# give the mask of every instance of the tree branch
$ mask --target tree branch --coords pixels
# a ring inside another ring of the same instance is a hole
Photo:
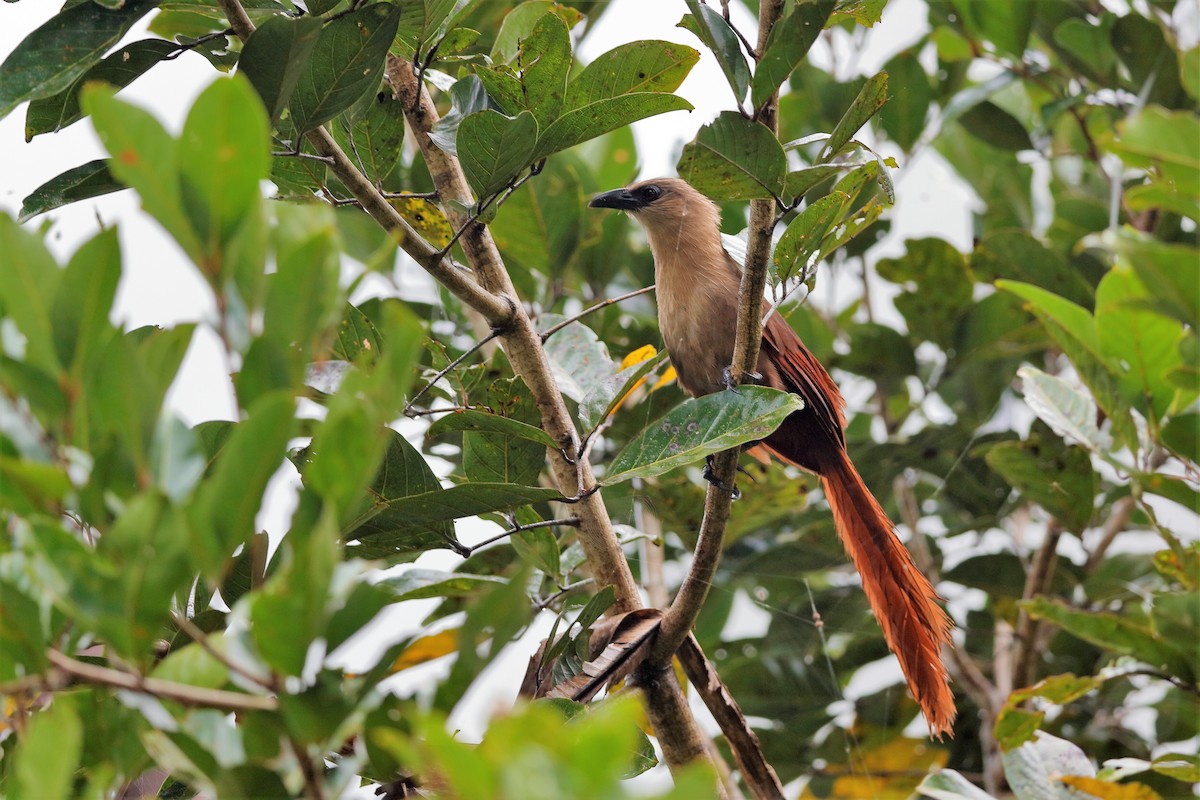
[[[47,651],[47,657],[58,673],[58,681],[52,673],[45,682],[51,686],[69,685],[73,683],[96,684],[150,695],[162,699],[171,700],[190,707],[211,708],[234,712],[263,710],[272,711],[277,709],[277,703],[274,698],[187,685],[155,678],[150,678],[76,660],[54,649]]]
[[[662,622],[660,632],[648,658],[651,663],[663,664],[669,661],[692,628],[709,590],[721,554],[733,493],[720,487],[733,487],[735,479],[740,447],[718,453],[710,466],[715,479],[707,489],[704,513],[691,568]],[[742,384],[756,369],[762,337],[763,303],[777,204],[772,200],[752,200],[746,258],[739,289],[737,323],[731,378],[734,385]],[[782,15],[783,0],[763,0],[759,6],[758,49],[763,51],[771,31]],[[766,100],[753,117],[777,135],[778,92]]]
[[[468,216],[462,211],[472,205],[472,196],[459,163],[434,145],[429,135],[439,117],[429,96],[409,62],[389,56],[387,75],[404,109],[409,127],[413,132],[452,226],[465,228],[459,242],[482,287],[490,292],[512,298],[517,295],[488,228],[474,220],[467,226]],[[550,462],[555,483],[565,495],[578,491],[580,499],[573,509],[579,520],[578,537],[599,585],[613,585],[617,600],[616,611],[630,611],[644,606],[602,498],[587,458],[580,458],[572,465],[558,453],[551,453]],[[544,430],[567,452],[579,452],[579,437],[551,371],[541,338],[518,303],[501,339],[514,372],[522,378],[538,405]],[[664,755],[673,771],[706,754],[700,732],[670,669],[646,673],[641,684],[646,693],[648,715],[663,748]]]
[[[540,338],[543,343],[553,335],[569,325],[598,310],[634,297],[651,292],[656,288],[654,284],[599,302],[568,318],[563,320],[540,334]]]

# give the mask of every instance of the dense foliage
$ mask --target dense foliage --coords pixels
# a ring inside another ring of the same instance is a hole
[[[795,408],[788,397],[760,388],[685,402],[661,356],[652,300],[638,295],[572,320],[584,308],[652,284],[652,262],[628,218],[585,208],[588,196],[634,179],[639,158],[629,123],[691,105],[674,93],[703,52],[720,65],[729,107],[681,150],[677,173],[721,203],[728,235],[747,228],[746,200],[774,200],[779,213],[770,296],[850,395],[850,454],[946,598],[960,630],[951,662],[960,711],[953,742],[927,741],[897,669],[864,669],[888,655],[810,476],[747,459],[721,566],[695,633],[784,783],[804,778],[804,796],[906,796],[916,788],[938,799],[1010,791],[1025,798],[1188,796],[1200,770],[1195,753],[1200,700],[1200,551],[1196,539],[1200,446],[1200,242],[1200,56],[1173,1],[1110,3],[1064,0],[928,3],[928,31],[873,76],[809,62],[810,48],[855,48],[886,31],[885,0],[782,2],[761,53],[711,3],[679,2],[681,43],[633,40],[583,66],[573,52],[607,10],[605,2],[80,0],[28,35],[0,66],[0,115],[24,106],[28,139],[89,119],[111,157],[58,175],[25,199],[20,221],[0,214],[0,689],[0,786],[8,797],[110,796],[135,782],[162,797],[337,797],[367,781],[399,789],[409,775],[439,797],[624,797],[624,780],[656,763],[641,708],[624,688],[588,705],[543,698],[495,719],[479,746],[456,739],[444,722],[487,666],[541,614],[556,614],[552,685],[581,672],[590,627],[614,601],[583,552],[596,512],[611,520],[637,579],[655,593],[682,574],[704,510],[703,456],[755,439]],[[130,189],[194,264],[212,294],[212,316],[199,324],[120,330],[110,317],[124,258],[114,229],[102,230],[59,265],[41,240],[56,207]],[[904,241],[898,257],[878,257],[905,164],[920,156],[942,158],[977,195],[975,244],[967,253],[939,237]],[[199,325],[218,334],[239,416],[188,427],[164,401]],[[116,92],[171,57],[197,53],[221,73],[197,100],[178,136]],[[483,305],[500,287],[474,258],[485,222],[524,310],[545,338],[543,362]],[[441,597],[421,630],[347,673],[342,657],[383,609]],[[255,525],[273,475],[293,487],[294,513],[275,542]],[[387,690],[391,675],[449,655],[449,671],[414,697]],[[427,133],[396,79],[403,73],[432,93],[441,119]],[[499,541],[468,547],[456,537],[455,521],[475,516],[498,523]],[[711,769],[675,769],[674,798],[711,794]],[[397,244],[438,280],[434,290],[396,280]],[[454,571],[394,570],[437,548],[465,557]],[[552,429],[554,386],[575,420],[578,442]],[[830,275],[840,280],[836,305],[804,301]],[[763,611],[762,632],[746,634],[738,598]],[[460,169],[473,196],[450,194],[440,179]],[[758,121],[778,90],[778,135]],[[389,289],[351,306],[366,276]],[[363,182],[327,156],[330,135]],[[149,14],[147,38],[122,38]]]

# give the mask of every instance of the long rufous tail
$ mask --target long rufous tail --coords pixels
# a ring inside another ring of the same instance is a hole
[[[938,737],[951,733],[955,708],[946,670],[940,655],[941,646],[950,641],[953,623],[937,603],[938,595],[928,580],[917,568],[907,550],[899,540],[888,517],[868,489],[843,450],[834,464],[822,465],[822,484],[844,547],[858,570],[867,599],[882,629],[888,646],[897,656],[910,689],[920,706],[933,734]]]

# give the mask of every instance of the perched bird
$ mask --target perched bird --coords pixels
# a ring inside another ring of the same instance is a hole
[[[761,443],[777,458],[819,475],[842,542],[860,574],[868,601],[934,735],[951,733],[955,709],[940,648],[950,641],[952,622],[938,604],[936,592],[897,537],[894,527],[851,463],[844,444],[845,402],[834,381],[780,314],[771,314],[765,323],[757,370],[762,385],[798,394],[806,408],[791,415]],[[740,267],[724,250],[719,229],[719,211],[714,203],[681,179],[663,178],[644,181],[596,196],[590,206],[628,211],[645,229],[654,260],[659,325],[681,388],[694,397],[726,389],[734,347]]]

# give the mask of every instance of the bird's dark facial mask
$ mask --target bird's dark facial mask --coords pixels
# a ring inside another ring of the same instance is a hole
[[[614,190],[596,196],[590,201],[589,206],[595,208],[609,208],[626,211],[636,212],[643,209],[662,196],[663,190],[656,185],[652,184]]]

